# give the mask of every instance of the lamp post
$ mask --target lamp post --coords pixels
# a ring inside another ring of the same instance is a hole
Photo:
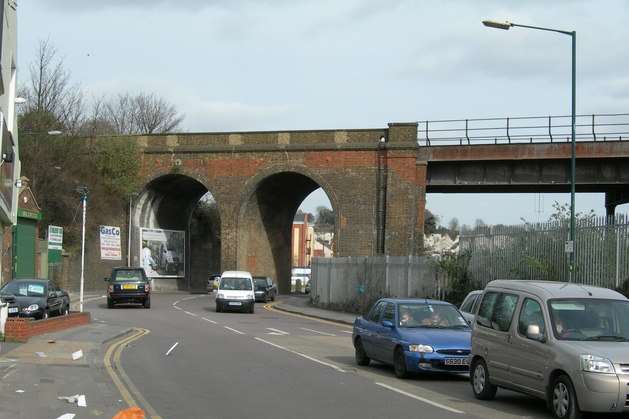
[[[576,181],[576,147],[575,136],[576,102],[576,31],[567,31],[549,28],[526,25],[516,24],[508,21],[502,22],[488,20],[481,22],[487,27],[499,29],[508,30],[512,27],[520,27],[530,29],[554,32],[570,36],[572,45],[571,96],[571,168],[570,172],[571,194],[570,217],[570,225],[569,240],[566,244],[565,249],[569,256],[569,281],[572,282],[574,278],[575,248],[575,203]]]
[[[85,253],[85,239],[86,217],[86,208],[88,192],[88,188],[86,186],[82,186],[77,189],[81,196],[82,208],[82,233],[81,256],[81,268],[80,283],[79,306],[79,311],[83,313],[84,286],[84,275]]]

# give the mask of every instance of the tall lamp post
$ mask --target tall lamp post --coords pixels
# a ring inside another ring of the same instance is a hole
[[[79,305],[79,311],[83,313],[84,287],[84,276],[85,254],[85,239],[86,217],[86,208],[88,193],[88,189],[85,185],[78,188],[79,195],[81,195],[82,209],[82,229],[81,262],[80,286]]]
[[[566,244],[565,249],[569,256],[569,281],[572,282],[574,278],[575,250],[575,203],[576,181],[576,151],[575,132],[576,98],[576,31],[567,31],[549,28],[517,24],[508,21],[502,22],[487,20],[481,22],[487,27],[499,29],[508,30],[512,27],[518,27],[559,33],[570,36],[572,43],[572,67],[571,118],[571,194],[570,217],[570,225],[569,240]]]

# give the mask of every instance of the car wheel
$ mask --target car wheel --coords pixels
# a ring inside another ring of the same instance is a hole
[[[554,418],[561,419],[580,419],[582,415],[579,409],[575,391],[569,377],[565,375],[559,375],[554,381],[552,385],[551,402],[551,409]]]
[[[275,297],[276,295],[274,292],[271,297],[271,301],[275,302],[273,301],[275,301]]]
[[[485,362],[481,359],[474,362],[472,366],[471,373],[470,382],[472,386],[473,392],[476,398],[482,400],[490,400],[494,398],[498,387],[490,383],[488,370]]]
[[[252,314],[254,313],[255,309],[255,304],[252,303],[250,306],[249,313]]]
[[[394,371],[397,378],[403,379],[408,377],[408,372],[406,364],[405,356],[403,351],[399,346],[394,353]]]
[[[354,347],[355,345],[355,360],[358,366],[368,366],[370,362],[370,358],[367,355],[365,351],[362,342],[361,338],[357,338]]]
[[[43,312],[41,319],[44,320],[48,319],[49,317],[49,313],[47,309]]]
[[[62,309],[60,314],[65,316],[69,315],[69,305],[65,305]]]
[[[107,307],[110,309],[114,308],[114,301],[112,299],[108,298],[107,301]]]
[[[149,296],[148,298],[146,298],[143,305],[145,309],[150,309],[151,307],[151,301]]]
[[[220,303],[216,303],[216,312],[218,313],[222,312],[222,308]]]

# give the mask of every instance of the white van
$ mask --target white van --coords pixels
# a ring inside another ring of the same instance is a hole
[[[221,276],[216,298],[216,312],[222,312],[226,310],[238,310],[244,312],[254,313],[255,298],[254,289],[254,285],[251,273],[244,271],[225,271]]]

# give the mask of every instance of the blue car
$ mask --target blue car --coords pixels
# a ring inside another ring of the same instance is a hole
[[[456,307],[446,302],[427,299],[396,299],[384,298],[375,303],[367,316],[357,318],[354,323],[353,336],[356,364],[363,366],[368,365],[372,359],[394,366],[396,377],[405,378],[412,372],[437,372],[460,373],[469,372],[469,356],[471,349],[471,329]]]

